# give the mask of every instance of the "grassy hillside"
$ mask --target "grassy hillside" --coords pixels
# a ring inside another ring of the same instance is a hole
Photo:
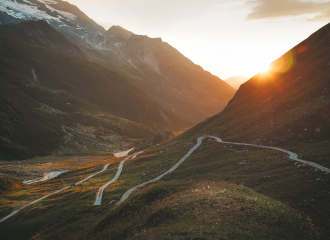
[[[327,174],[305,167],[298,168],[286,155],[278,151],[222,144],[210,139],[204,140],[201,146],[176,170],[159,181],[136,191],[121,205],[114,205],[112,201],[118,201],[125,192],[132,187],[154,178],[170,168],[195,144],[197,140],[187,141],[178,137],[161,145],[153,147],[135,159],[129,160],[125,163],[122,173],[118,180],[107,188],[104,193],[101,206],[93,206],[98,188],[115,176],[120,159],[105,157],[92,157],[81,159],[71,159],[59,162],[56,168],[65,168],[72,167],[70,171],[53,180],[28,186],[24,189],[1,197],[0,216],[8,215],[14,207],[78,181],[102,168],[105,163],[112,162],[109,169],[103,173],[94,177],[85,183],[48,198],[23,210],[0,225],[3,239],[61,239],[65,238],[82,239],[188,239],[192,238],[211,239],[325,239],[328,233],[329,195],[327,188],[330,178]],[[48,160],[36,159],[32,164],[42,163]],[[79,166],[70,163],[80,162]]]
[[[23,184],[16,180],[9,178],[4,177],[0,177],[0,194],[11,191],[16,190],[22,188],[22,186]]]
[[[64,144],[70,142],[77,148],[86,150],[88,143],[92,149],[97,149],[96,145],[109,145],[104,150],[115,147],[114,142],[105,140],[113,135],[126,138],[122,140],[151,138],[158,130],[172,130],[179,129],[185,123],[161,107],[144,93],[129,83],[127,79],[117,73],[82,59],[67,55],[51,46],[61,46],[65,49],[73,45],[62,37],[56,38],[47,38],[50,28],[46,24],[45,38],[53,42],[36,40],[35,36],[29,37],[23,30],[27,24],[23,23],[19,27],[7,25],[0,26],[0,80],[0,106],[1,122],[0,126],[1,158],[25,158],[40,155],[49,154]],[[40,31],[44,31],[44,25],[39,22],[32,22],[28,24],[30,30],[32,25]],[[77,134],[66,133],[65,127]],[[117,148],[121,145],[117,140]],[[91,130],[86,130],[89,126]]]

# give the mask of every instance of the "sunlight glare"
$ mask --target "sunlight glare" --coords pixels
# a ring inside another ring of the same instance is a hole
[[[270,67],[270,65],[268,64],[266,64],[260,67],[260,72],[265,73],[266,71],[267,73]]]
[[[239,73],[240,71],[241,75],[249,76],[251,77],[259,73],[264,73],[268,72],[270,68],[270,64],[262,62],[255,62],[247,64],[245,61],[245,64],[240,66]]]

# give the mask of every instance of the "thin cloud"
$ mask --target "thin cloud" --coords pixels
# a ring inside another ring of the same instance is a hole
[[[307,20],[314,21],[329,21],[330,19],[330,9],[328,10],[323,12],[319,14],[312,18],[311,18]]]
[[[303,15],[308,14],[319,14],[320,19],[325,17],[329,17],[330,14],[323,14],[328,10],[330,10],[330,1],[324,2],[307,1],[293,0],[247,0],[246,4],[258,4],[252,8],[252,12],[246,17],[246,20],[255,20],[260,19],[275,18],[295,16]]]

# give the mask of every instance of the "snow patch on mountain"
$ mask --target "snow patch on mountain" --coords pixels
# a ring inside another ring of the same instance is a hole
[[[55,21],[62,24],[62,19],[76,20],[76,16],[71,13],[56,9],[50,6],[49,4],[57,4],[57,2],[50,0],[37,0],[42,4],[44,4],[46,8],[44,11],[42,8],[36,4],[32,3],[27,0],[23,0],[23,3],[19,3],[15,0],[8,0],[10,1],[0,2],[0,11],[4,12],[13,17],[19,19],[26,21],[33,20],[46,20],[47,22],[51,21]],[[45,11],[47,9],[53,13],[58,13],[52,16]]]
[[[68,19],[72,20],[76,20],[77,17],[71,13],[64,11],[56,9],[48,5],[51,4],[56,4],[58,3],[52,0],[38,0],[38,2],[45,4],[45,5],[50,11],[59,13],[59,14]]]
[[[83,46],[92,47],[99,50],[105,50],[109,44],[108,36],[105,34],[105,30],[81,12],[81,14],[77,13],[72,13],[69,3],[59,0],[5,0],[7,1],[0,0],[0,17],[2,14],[4,20],[0,24],[17,23],[24,21],[34,21],[41,20],[45,21],[55,29],[63,34],[67,38],[75,44],[79,46]]]

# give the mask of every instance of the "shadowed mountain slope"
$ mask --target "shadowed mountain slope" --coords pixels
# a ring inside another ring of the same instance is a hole
[[[87,60],[85,55],[82,50],[75,45],[69,41],[67,39],[64,35],[54,30],[47,22],[40,20],[36,21],[22,22],[19,24],[11,25],[11,28],[16,29],[16,31],[21,40],[25,40],[28,35],[30,43],[40,45],[51,49],[63,54],[71,55],[79,58]]]
[[[0,26],[0,60],[1,68],[0,72],[1,130],[1,158],[21,158],[49,154],[57,149],[65,143],[71,143],[76,147],[88,150],[87,142],[92,141],[91,148],[95,148],[94,140],[104,141],[109,140],[102,149],[107,150],[117,146],[121,147],[120,141],[113,140],[121,136],[135,139],[150,138],[157,131],[166,129],[173,130],[180,128],[186,124],[165,110],[143,92],[130,84],[126,78],[115,72],[84,60],[64,53],[74,53],[80,57],[81,51],[44,22],[30,22],[17,25],[6,25]],[[79,137],[69,133],[70,127],[77,129]],[[81,125],[90,127],[90,132],[85,129]],[[28,35],[31,31],[38,34]]]

